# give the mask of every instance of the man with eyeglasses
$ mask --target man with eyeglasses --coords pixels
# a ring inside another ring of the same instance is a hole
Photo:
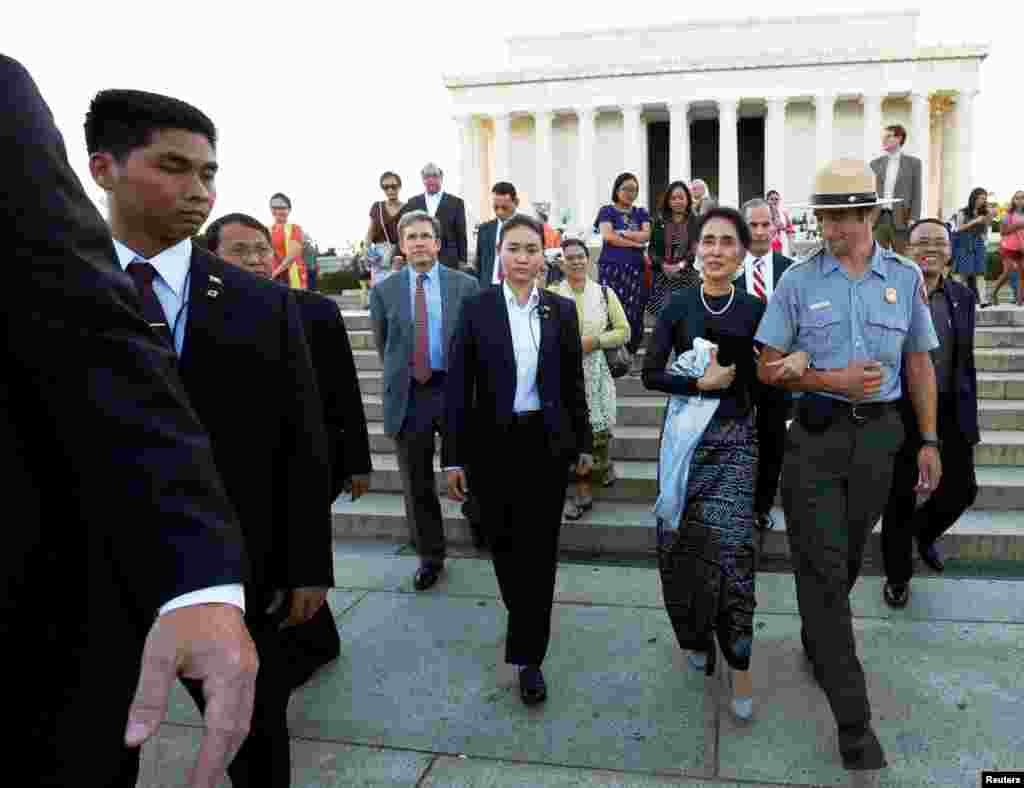
[[[367,427],[358,379],[347,331],[337,304],[329,298],[310,291],[295,290],[320,396],[328,435],[328,460],[331,468],[329,497],[324,503],[329,508],[342,492],[344,485],[350,484],[353,501],[368,492],[372,467]],[[254,217],[234,212],[211,223],[206,232],[207,249],[227,262],[263,278],[270,278],[274,259],[269,230]],[[329,605],[326,601],[309,621],[289,628],[282,634],[292,686],[299,686],[307,680],[317,668],[337,658],[340,652],[340,640]]]
[[[910,594],[909,582],[913,574],[912,541],[916,536],[919,554],[924,563],[937,572],[944,571],[944,561],[936,542],[975,501],[978,490],[974,462],[974,447],[979,441],[974,343],[976,298],[969,289],[945,275],[951,254],[949,230],[937,219],[923,219],[911,225],[909,254],[921,269],[926,286],[932,319],[940,345],[931,351],[937,386],[937,428],[943,472],[939,485],[928,499],[918,506],[913,489],[918,473],[916,458],[922,439],[909,399],[905,397],[900,404],[907,439],[896,458],[892,488],[883,518],[882,541],[886,581],[882,589],[885,602],[894,609],[907,606]]]

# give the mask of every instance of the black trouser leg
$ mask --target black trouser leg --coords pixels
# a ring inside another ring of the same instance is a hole
[[[506,647],[506,662],[518,665],[541,665],[549,645],[562,510],[568,481],[566,467],[550,456],[543,425],[538,428],[524,427],[513,428],[509,438],[509,450],[501,459],[500,468],[489,468],[482,495],[482,509],[492,542],[492,560],[504,603],[508,612]],[[510,482],[504,468],[532,468],[534,480],[528,495]]]
[[[401,432],[395,440],[399,466],[402,478],[407,520],[412,541],[422,562],[440,566],[444,563],[446,552],[442,513],[434,471],[435,433],[440,432],[443,409],[443,387],[440,382],[432,379],[425,387],[414,383],[411,389],[407,416]]]
[[[290,784],[290,745],[287,722],[287,709],[291,685],[280,633],[275,623],[264,614],[246,614],[246,621],[257,649],[260,665],[257,675],[253,715],[249,734],[228,770],[233,788],[287,788]],[[183,680],[184,684],[201,712],[206,708],[201,686],[197,681]]]
[[[759,515],[769,513],[777,495],[780,475],[785,451],[786,423],[790,410],[788,401],[784,403],[772,403],[757,407],[757,433],[759,445],[758,467],[754,506],[755,513]]]
[[[884,571],[887,581],[894,584],[904,584],[910,580],[913,574],[912,546],[917,520],[915,515],[916,499],[915,486],[918,479],[917,440],[906,442],[898,453],[894,464],[893,479],[882,521],[882,531],[881,535]]]
[[[282,630],[282,647],[285,654],[292,688],[296,688],[307,682],[316,670],[337,658],[340,654],[340,637],[329,604],[325,602],[308,622]]]
[[[938,430],[942,445],[940,453],[942,465],[942,475],[938,487],[918,511],[915,532],[921,546],[931,545],[953,526],[959,518],[976,501],[978,490],[974,458],[974,447],[966,442],[956,422],[955,404],[950,397],[943,396],[939,398],[938,417]]]

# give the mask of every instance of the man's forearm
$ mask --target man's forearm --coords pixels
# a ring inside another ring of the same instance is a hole
[[[923,360],[908,360],[907,367],[907,386],[921,434],[926,435],[935,435],[937,428],[937,387],[932,363],[929,355],[925,352]]]
[[[821,392],[833,394],[840,394],[845,393],[839,384],[838,375],[840,371],[824,370],[808,368],[799,379],[774,382],[771,377],[772,373],[763,374],[759,371],[758,376],[762,383],[793,392]]]

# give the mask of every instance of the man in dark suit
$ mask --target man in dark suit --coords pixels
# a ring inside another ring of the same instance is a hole
[[[974,447],[979,441],[976,371],[974,353],[976,299],[971,291],[943,274],[951,256],[949,229],[937,219],[923,219],[911,226],[909,252],[921,269],[926,287],[933,324],[939,339],[939,347],[930,351],[938,390],[937,424],[943,473],[938,486],[919,507],[913,488],[919,478],[916,459],[922,440],[909,396],[899,402],[907,438],[894,463],[893,483],[882,521],[882,545],[886,581],[883,587],[883,598],[891,607],[902,608],[908,603],[913,572],[912,543],[916,537],[920,557],[931,569],[942,573],[945,562],[936,542],[975,501],[978,491],[974,460]]]
[[[884,155],[872,160],[870,166],[875,174],[877,194],[885,198],[898,200],[895,204],[881,209],[875,224],[875,238],[880,243],[891,248],[899,254],[905,254],[909,236],[908,226],[919,219],[921,214],[923,182],[922,177],[922,164],[919,158],[903,153],[907,137],[906,129],[899,124],[886,127],[881,138]]]
[[[211,702],[202,756],[190,785],[213,787],[244,738],[248,726],[257,660],[238,604],[197,604],[198,597],[223,587],[238,587],[247,574],[246,556],[236,516],[215,469],[210,441],[189,405],[170,358],[140,314],[137,293],[116,266],[109,230],[72,170],[51,113],[26,69],[0,54],[0,157],[7,175],[0,190],[0,228],[14,254],[7,282],[15,294],[3,311],[4,361],[0,375],[0,439],[9,509],[17,514],[17,526],[8,529],[0,559],[0,639],[3,643],[3,674],[13,680],[5,746],[26,765],[32,785],[63,786],[87,783],[98,786],[134,785],[137,748],[159,726],[175,672],[204,680]]]
[[[500,284],[504,278],[498,259],[497,250],[498,239],[502,225],[517,212],[519,202],[515,186],[508,182],[497,182],[492,189],[493,205],[495,218],[480,225],[477,236],[477,243],[475,272],[481,287]]]
[[[548,648],[561,521],[570,467],[585,477],[592,467],[592,439],[582,367],[582,349],[575,303],[537,288],[535,282],[544,262],[543,226],[531,217],[516,215],[505,222],[499,244],[506,277],[502,287],[489,287],[465,304],[452,347],[447,385],[442,466],[447,470],[449,496],[463,501],[468,488],[465,469],[474,446],[487,447],[476,455],[473,465],[473,493],[478,497],[491,542],[493,564],[508,615],[506,662],[518,666],[521,698],[528,706],[546,699],[546,685],[540,668]],[[529,476],[529,484],[521,484],[523,472]]]
[[[792,397],[786,390],[761,384],[758,388],[757,428],[759,443],[759,463],[755,497],[756,522],[759,529],[766,530],[774,526],[770,512],[776,498],[784,453],[787,424],[792,412]],[[741,270],[734,283],[737,290],[747,292],[767,303],[785,272],[793,261],[770,247],[773,227],[770,204],[764,199],[756,198],[745,203],[743,211],[751,231],[752,240]]]
[[[293,294],[298,301],[323,407],[331,474],[330,492],[326,503],[328,510],[349,483],[353,502],[368,492],[372,467],[368,433],[357,373],[347,331],[337,304],[331,299],[313,292],[297,290]],[[228,262],[262,277],[269,278],[273,261],[273,249],[269,230],[255,218],[241,213],[233,213],[222,217],[210,224],[205,235],[206,248]],[[340,639],[329,604],[325,602],[309,622],[285,629],[283,633],[294,687],[305,683],[319,667],[337,658],[340,652]]]
[[[406,213],[399,221],[398,232],[401,250],[407,262],[406,269],[376,285],[371,293],[370,314],[378,352],[383,366],[383,431],[395,441],[405,500],[406,519],[421,563],[413,579],[416,590],[425,591],[435,584],[444,566],[446,547],[442,512],[434,473],[435,435],[443,432],[445,380],[454,330],[465,302],[479,291],[475,278],[440,265],[437,257],[440,246],[438,221],[423,212]]]
[[[468,250],[465,207],[463,200],[457,196],[444,192],[442,188],[443,172],[435,163],[427,163],[421,171],[424,188],[424,193],[411,198],[400,211],[400,216],[415,211],[424,211],[439,223],[441,230],[439,260],[448,267],[457,269],[467,264]]]
[[[287,786],[291,780],[286,710],[291,684],[283,661],[280,628],[308,621],[322,604],[333,581],[331,522],[326,506],[329,470],[322,410],[299,309],[288,290],[239,269],[192,245],[190,237],[206,221],[214,194],[216,131],[211,121],[196,108],[172,98],[138,91],[108,90],[95,96],[85,123],[92,178],[107,193],[115,250],[121,265],[137,284],[144,315],[178,356],[178,368],[193,407],[210,434],[215,462],[240,519],[253,573],[246,589],[246,617],[260,660],[251,733],[229,769],[233,786]],[[194,683],[185,684],[202,709],[205,699]]]

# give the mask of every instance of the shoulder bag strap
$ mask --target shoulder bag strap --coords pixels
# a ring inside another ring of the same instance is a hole
[[[387,243],[392,244],[387,228],[384,217],[384,201],[379,201],[378,204],[379,217],[381,224]]]

